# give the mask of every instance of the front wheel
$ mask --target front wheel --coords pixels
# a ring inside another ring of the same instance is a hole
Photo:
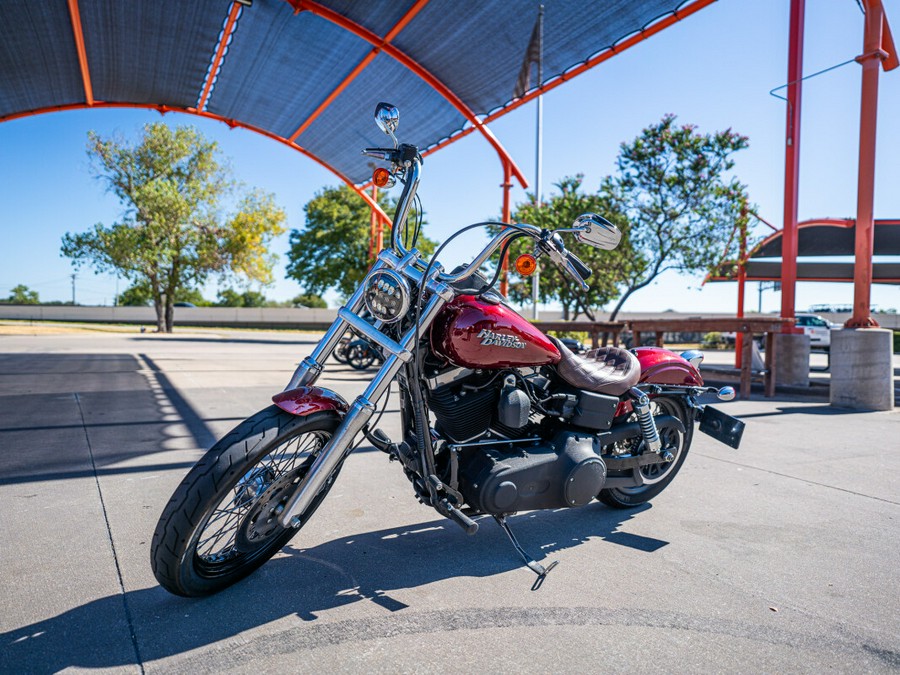
[[[364,340],[358,340],[351,343],[346,351],[347,363],[356,370],[365,370],[371,366],[376,359],[376,353],[371,344]]]
[[[682,466],[690,448],[693,434],[693,422],[689,409],[682,400],[671,397],[658,397],[651,400],[651,410],[654,415],[670,415],[679,419],[684,427],[684,432],[673,426],[659,427],[660,439],[664,448],[673,454],[674,458],[671,462],[662,462],[644,466],[634,471],[640,471],[643,485],[637,487],[621,488],[609,488],[601,490],[597,498],[605,504],[614,508],[622,509],[633,508],[648,501],[662,492],[672,481]],[[636,413],[631,415],[636,419]]]
[[[288,542],[301,528],[282,528],[277,517],[298,484],[303,480],[316,457],[335,432],[341,420],[335,413],[319,413],[299,418],[272,406],[247,419],[214,445],[184,478],[162,513],[153,537],[151,548],[151,567],[160,584],[174,594],[185,596],[210,595],[242,579],[264,563]],[[304,525],[324,498],[340,470],[340,465],[300,518]]]

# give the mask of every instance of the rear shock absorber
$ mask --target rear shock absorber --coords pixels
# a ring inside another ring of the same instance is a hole
[[[659,454],[662,445],[657,427],[653,416],[650,409],[650,401],[648,395],[643,391],[635,387],[630,390],[631,395],[635,400],[633,407],[637,415],[643,438],[647,447],[653,452]]]

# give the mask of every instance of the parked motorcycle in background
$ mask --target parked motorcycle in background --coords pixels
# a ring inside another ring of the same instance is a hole
[[[401,466],[417,498],[473,535],[479,528],[478,516],[491,516],[501,526],[540,584],[549,570],[526,554],[511,532],[507,517],[520,511],[582,507],[597,499],[614,508],[630,508],[654,498],[670,484],[687,458],[695,427],[736,448],[744,423],[698,401],[707,392],[729,401],[735,391],[705,387],[698,369],[703,354],[693,351],[679,355],[656,347],[604,348],[578,355],[519,316],[495,289],[500,267],[489,280],[478,271],[498,249],[503,255],[513,239],[528,238],[535,246],[528,267],[538,258],[548,258],[584,290],[591,271],[564,245],[564,235],[606,251],[617,247],[621,234],[613,224],[597,214],[583,214],[569,227],[552,231],[525,224],[480,223],[464,227],[448,239],[491,224],[505,226],[469,264],[447,273],[438,261],[446,242],[427,260],[415,248],[419,223],[409,227],[408,214],[421,177],[422,159],[415,146],[397,143],[398,110],[383,102],[376,108],[376,123],[393,140],[393,147],[366,149],[363,154],[389,163],[390,169],[379,168],[383,184],[403,183],[404,188],[394,216],[391,239],[314,351],[301,362],[285,390],[273,396],[273,405],[249,417],[214,445],[186,475],[162,513],[152,541],[151,560],[156,579],[169,591],[184,596],[205,596],[233,584],[263,564],[304,527],[338,478],[345,459],[362,436]],[[314,385],[348,327],[378,348],[384,359],[363,393],[350,404],[338,393]],[[395,382],[397,386],[402,434],[392,439],[377,426]]]

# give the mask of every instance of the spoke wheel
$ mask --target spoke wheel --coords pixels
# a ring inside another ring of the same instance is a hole
[[[282,528],[278,517],[319,453],[332,436],[340,421],[333,413],[319,413],[306,417],[295,417],[273,406],[248,419],[211,448],[184,479],[162,514],[154,536],[151,554],[154,573],[161,584],[173,593],[189,596],[207,595],[229,586],[253,571],[283,547],[301,528]],[[325,497],[338,473],[339,466],[308,509],[300,515],[302,527]]]
[[[365,370],[373,364],[376,358],[376,354],[374,349],[370,344],[362,340],[354,342],[347,348],[347,361],[354,369],[361,370]]]
[[[630,508],[645,503],[663,491],[673,479],[683,464],[689,450],[693,433],[693,426],[689,412],[682,401],[671,397],[659,397],[651,400],[651,410],[654,416],[669,415],[678,418],[684,427],[684,433],[674,426],[662,426],[658,428],[663,450],[669,451],[673,456],[672,461],[641,466],[639,470],[644,485],[634,487],[610,488],[601,490],[597,498],[604,503],[615,508]]]

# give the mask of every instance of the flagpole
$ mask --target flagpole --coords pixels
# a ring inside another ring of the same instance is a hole
[[[539,208],[542,201],[541,181],[542,177],[542,129],[543,107],[542,95],[538,95],[537,100],[536,127],[536,167],[535,190],[535,209]],[[542,87],[543,67],[542,61],[543,53],[543,24],[544,4],[539,6],[539,15],[538,19],[539,25],[539,50],[537,84],[538,88]],[[532,278],[533,319],[536,320],[540,317],[538,308],[539,298],[540,267],[538,264]]]

